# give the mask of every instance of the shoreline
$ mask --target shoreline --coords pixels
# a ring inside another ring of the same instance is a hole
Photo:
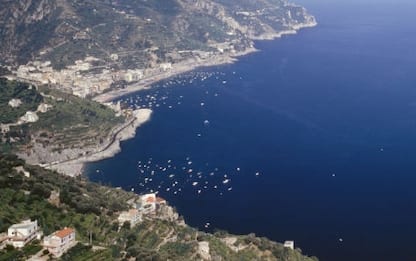
[[[100,94],[94,97],[93,100],[102,103],[110,102],[120,97],[143,90],[150,89],[152,85],[158,82],[172,77],[204,67],[219,66],[219,65],[232,64],[238,61],[238,58],[253,53],[260,51],[253,46],[240,52],[216,55],[204,60],[188,60],[175,64],[174,68],[168,71],[153,75],[125,87],[127,88],[115,90]],[[267,33],[252,38],[252,40],[258,41],[273,40],[279,39],[286,35],[290,35],[297,34],[300,30],[317,26],[317,22],[312,22],[310,23],[306,23],[294,25],[292,29],[279,32]]]
[[[152,110],[148,109],[141,109],[134,112],[137,113],[133,120],[128,121],[121,126],[121,129],[109,135],[110,143],[104,146],[97,151],[91,154],[82,156],[78,158],[67,160],[60,162],[55,162],[44,164],[39,164],[43,167],[54,170],[66,175],[74,177],[84,174],[85,164],[100,161],[114,156],[121,151],[121,142],[135,137],[137,129],[151,118]],[[216,55],[205,60],[190,60],[175,64],[175,68],[162,73],[150,76],[136,83],[129,85],[124,89],[120,89],[97,95],[92,100],[103,104],[114,100],[125,95],[131,94],[143,90],[150,89],[153,84],[158,82],[199,68],[223,65],[228,64],[232,64],[238,61],[238,57],[243,56],[260,51],[253,46],[244,51],[236,53]],[[252,39],[257,41],[274,40],[287,35],[297,34],[298,30],[317,26],[316,22],[294,25],[292,30],[270,33],[266,33]]]
[[[250,54],[258,51],[260,51],[253,47],[251,47],[244,51],[232,54],[215,55],[205,60],[189,60],[179,63],[175,64],[175,68],[171,69],[168,71],[153,75],[143,79],[135,83],[129,85],[125,88],[112,91],[100,94],[94,97],[93,100],[97,102],[102,103],[110,102],[120,97],[143,90],[150,89],[153,84],[166,79],[188,72],[192,71],[199,68],[215,66],[227,64],[231,64],[238,61],[238,57]]]
[[[135,137],[138,128],[145,123],[151,119],[152,110],[148,109],[140,109],[135,111],[133,117],[129,119],[113,132],[109,138],[109,142],[97,151],[87,155],[82,156],[78,158],[67,160],[60,162],[55,162],[41,165],[41,166],[58,172],[64,174],[68,176],[75,177],[84,174],[84,170],[85,164],[102,160],[112,157],[121,151],[121,142]]]

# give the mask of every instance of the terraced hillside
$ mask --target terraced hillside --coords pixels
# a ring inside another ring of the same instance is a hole
[[[30,218],[38,221],[42,231],[47,235],[58,229],[66,226],[75,228],[79,244],[61,258],[63,260],[127,260],[194,260],[269,260],[292,261],[313,261],[318,259],[302,255],[300,249],[291,250],[265,238],[259,238],[254,235],[231,235],[225,232],[219,232],[212,234],[201,232],[184,224],[182,219],[176,215],[166,215],[171,211],[169,206],[159,209],[156,215],[146,216],[143,222],[131,228],[127,222],[120,227],[117,221],[118,213],[129,208],[127,202],[139,198],[135,194],[117,189],[106,187],[79,179],[66,177],[38,167],[28,165],[14,156],[0,155],[0,233],[6,231],[9,226],[24,219]],[[42,249],[39,241],[34,241],[26,247],[20,250],[9,247],[0,250],[0,260],[24,260]],[[51,201],[51,195],[59,191],[59,197]],[[39,252],[47,259],[48,253]]]

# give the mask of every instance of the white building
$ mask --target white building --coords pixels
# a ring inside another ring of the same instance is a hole
[[[123,75],[124,80],[128,82],[137,81],[143,78],[144,75],[142,70],[127,70]]]
[[[154,193],[151,193],[143,195],[140,198],[139,208],[143,213],[148,214],[155,213],[156,209],[156,194]]]
[[[48,251],[56,257],[59,257],[76,244],[75,238],[76,234],[74,229],[70,228],[65,228],[63,229],[55,232],[47,237],[44,238],[43,245]]]
[[[125,72],[127,73],[124,73],[124,80],[128,82],[132,82],[133,80],[133,74],[129,72]]]
[[[170,63],[164,63],[160,64],[160,69],[164,71],[166,71],[172,69],[172,64]]]
[[[24,123],[27,122],[37,122],[39,119],[38,115],[35,112],[27,111],[25,115],[20,118],[20,121]]]
[[[30,178],[31,175],[29,171],[28,173],[27,169],[26,171],[23,166],[16,166],[18,167],[14,167],[14,168],[17,172],[22,173],[25,177]]]
[[[125,222],[129,222],[131,226],[132,227],[136,225],[138,223],[142,221],[142,217],[141,212],[137,209],[130,209],[130,210],[122,212],[120,214],[118,218],[118,221],[120,225],[124,224]]]
[[[5,134],[9,132],[10,130],[10,125],[6,124],[0,124],[0,129],[1,133]]]
[[[40,240],[41,234],[37,222],[37,220],[33,221],[29,220],[25,220],[18,224],[15,224],[8,228],[8,243],[9,243],[15,247],[19,248],[23,247],[29,242],[36,238]]]
[[[119,58],[118,54],[114,53],[110,55],[110,59],[114,61],[117,61]]]
[[[286,241],[284,242],[284,246],[285,248],[289,248],[293,250],[294,250],[295,245],[294,241]]]
[[[19,99],[11,99],[8,103],[8,105],[12,107],[12,108],[16,108],[20,106],[22,103],[23,102]]]

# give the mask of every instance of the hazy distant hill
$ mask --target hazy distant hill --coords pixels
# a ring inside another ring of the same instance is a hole
[[[218,50],[222,44],[231,45],[233,50],[240,51],[250,46],[252,39],[266,37],[281,31],[295,29],[299,25],[313,22],[314,18],[308,14],[304,8],[287,3],[286,0],[81,0],[12,0],[0,0],[0,64],[11,65],[21,64],[33,59],[50,60],[55,68],[61,68],[89,55],[100,58],[106,64],[111,63],[121,68],[145,68],[157,63],[185,60],[188,50]]]

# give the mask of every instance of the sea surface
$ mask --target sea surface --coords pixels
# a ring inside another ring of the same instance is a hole
[[[176,208],[189,225],[208,231],[220,229],[239,234],[254,233],[277,241],[292,240],[308,255],[314,255],[325,261],[416,260],[416,116],[416,3],[404,0],[390,1],[346,1],[298,1],[307,7],[317,18],[320,25],[274,41],[260,41],[255,44],[260,51],[243,57],[235,64],[201,69],[156,84],[154,89],[133,94],[120,99],[125,106],[153,108],[154,112],[151,120],[139,129],[136,138],[122,143],[122,152],[110,159],[88,165],[87,172],[90,179],[140,193],[156,191]]]

